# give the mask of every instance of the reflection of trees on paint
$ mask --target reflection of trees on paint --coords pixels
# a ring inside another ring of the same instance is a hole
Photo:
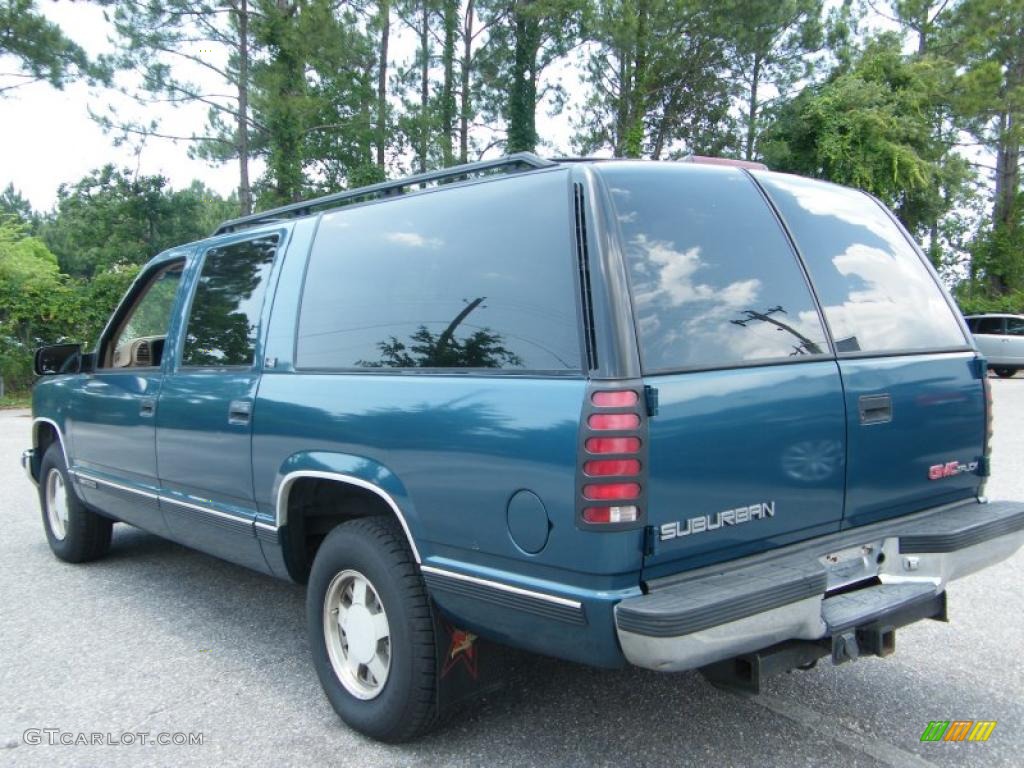
[[[249,365],[253,362],[254,348],[262,302],[263,287],[273,261],[277,239],[273,237],[239,243],[211,250],[206,255],[188,322],[183,361],[185,365]]]
[[[774,326],[780,331],[784,331],[791,334],[798,339],[800,343],[794,345],[790,356],[806,354],[821,354],[822,350],[819,344],[813,341],[801,333],[793,326],[780,320],[772,315],[777,314],[788,314],[780,304],[763,312],[759,312],[755,310],[744,310],[740,312],[746,317],[742,320],[730,320],[732,324],[746,328],[753,322],[763,322]]]
[[[502,368],[523,366],[521,358],[505,347],[503,338],[488,328],[481,329],[461,340],[455,338],[455,330],[486,298],[480,297],[470,302],[452,321],[443,332],[435,336],[426,326],[421,324],[406,344],[393,335],[386,341],[378,342],[377,346],[381,353],[381,358],[376,361],[358,361],[357,365],[367,367],[392,367],[401,368],[424,367],[453,368]]]

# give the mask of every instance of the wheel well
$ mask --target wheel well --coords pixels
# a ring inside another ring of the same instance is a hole
[[[35,446],[37,450],[38,461],[41,465],[42,459],[51,445],[55,443],[59,443],[60,439],[56,429],[52,424],[44,421],[38,421],[35,426]]]
[[[378,515],[395,517],[394,512],[384,500],[372,491],[337,480],[314,477],[299,477],[288,488],[286,507],[286,525],[284,529],[283,551],[290,576],[301,584],[306,582],[316,553],[327,534],[338,525],[352,519]]]

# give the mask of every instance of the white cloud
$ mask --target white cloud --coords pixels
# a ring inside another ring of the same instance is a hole
[[[439,247],[443,244],[441,240],[437,238],[427,238],[415,232],[392,232],[385,235],[385,239],[393,243],[410,247],[435,249]]]

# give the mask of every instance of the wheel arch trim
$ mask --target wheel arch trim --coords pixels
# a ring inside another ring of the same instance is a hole
[[[294,470],[283,476],[278,486],[276,497],[276,524],[279,529],[286,526],[289,495],[292,487],[297,480],[305,478],[323,479],[349,485],[372,492],[385,502],[397,518],[404,532],[416,562],[418,566],[422,561],[417,546],[402,509],[392,495],[375,484],[353,475],[339,472],[320,470]]]
[[[71,466],[63,431],[57,422],[47,417],[34,417],[32,424],[32,436],[33,448],[39,448],[39,439],[38,429],[40,423],[44,423],[53,427],[56,433],[62,452],[67,470],[71,472]]]

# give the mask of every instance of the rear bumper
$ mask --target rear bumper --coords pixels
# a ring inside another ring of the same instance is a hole
[[[647,594],[619,602],[615,609],[616,630],[625,657],[634,665],[661,671],[693,669],[790,640],[818,640],[877,623],[888,615],[905,614],[910,605],[932,601],[944,592],[948,583],[1012,556],[1024,543],[1024,503],[1007,502],[987,503],[973,501],[826,536],[777,551],[650,583]],[[832,595],[830,591],[860,582],[874,586]]]

